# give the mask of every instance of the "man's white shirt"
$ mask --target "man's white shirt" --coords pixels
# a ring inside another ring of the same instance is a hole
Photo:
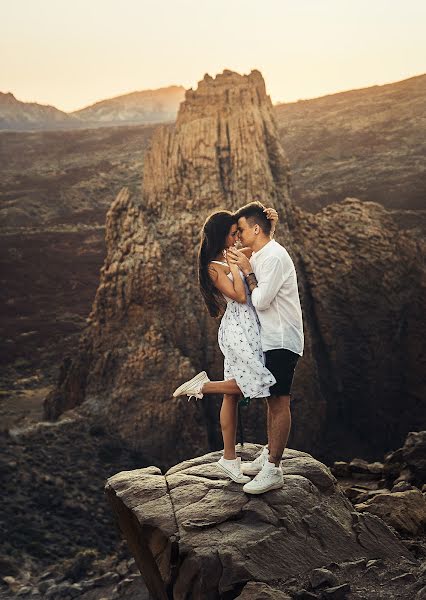
[[[304,345],[303,320],[299,296],[296,271],[293,262],[286,249],[273,239],[257,252],[253,252],[250,262],[258,282],[257,286],[252,292],[251,298],[258,315],[261,327],[261,338],[263,351],[284,348],[302,356]]]

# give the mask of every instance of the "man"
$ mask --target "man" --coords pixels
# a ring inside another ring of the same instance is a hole
[[[251,202],[237,211],[239,238],[243,246],[252,249],[250,261],[243,252],[233,249],[228,250],[229,260],[235,262],[244,274],[249,291],[260,321],[262,348],[265,354],[265,363],[276,379],[276,383],[270,389],[270,396],[267,401],[268,405],[267,425],[268,429],[268,445],[252,463],[243,463],[242,472],[247,475],[257,475],[254,479],[244,485],[243,490],[248,493],[257,494],[281,487],[283,483],[283,473],[280,465],[291,427],[290,394],[294,371],[299,357],[303,354],[304,340],[302,314],[298,292],[297,277],[293,262],[286,249],[270,237],[271,221],[266,217],[263,205],[258,202]]]

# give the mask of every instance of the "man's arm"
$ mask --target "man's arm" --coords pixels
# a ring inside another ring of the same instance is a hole
[[[275,256],[271,256],[266,259],[259,274],[259,281],[255,282],[255,278],[254,274],[249,274],[246,278],[247,283],[251,292],[251,297],[253,305],[258,311],[262,311],[268,309],[284,283],[285,279],[283,264],[279,258]]]
[[[249,289],[251,293],[252,301],[255,308],[259,311],[266,310],[276,296],[279,290],[285,281],[286,275],[284,272],[284,267],[280,259],[276,256],[271,256],[267,258],[263,264],[258,281],[255,276],[250,262],[244,254],[235,249],[231,249],[227,252],[230,262],[237,264],[244,274]]]

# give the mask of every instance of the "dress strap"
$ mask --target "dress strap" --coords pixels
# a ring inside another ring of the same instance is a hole
[[[209,261],[212,263],[220,264],[226,266],[227,266],[229,265],[225,262],[218,261],[214,260]]]

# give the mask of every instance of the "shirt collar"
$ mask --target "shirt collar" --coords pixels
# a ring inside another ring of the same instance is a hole
[[[252,256],[257,259],[262,253],[273,245],[274,241],[273,239],[268,242],[258,251],[257,252],[253,251]]]

